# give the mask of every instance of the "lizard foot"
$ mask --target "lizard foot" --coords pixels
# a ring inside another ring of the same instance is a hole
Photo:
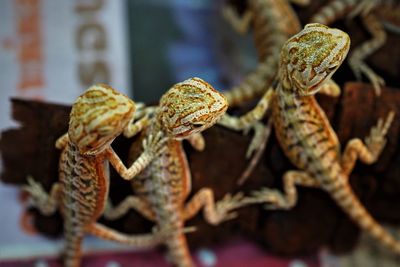
[[[34,180],[32,176],[28,176],[27,179],[28,185],[23,186],[22,189],[27,192],[28,192],[36,204],[40,205],[46,202],[47,200],[47,192],[43,189],[42,185]]]
[[[135,120],[142,118],[146,116],[150,117],[155,113],[156,107],[154,106],[147,106],[142,102],[138,102],[137,104],[136,102]]]
[[[364,16],[370,13],[372,9],[376,7],[379,3],[379,0],[362,0],[364,1],[360,1],[360,3],[350,12],[348,17],[351,19],[360,14],[363,16]]]
[[[246,158],[249,158],[254,152],[264,148],[270,134],[271,127],[270,125],[266,126],[263,123],[259,122],[255,124],[254,124],[252,128],[254,129],[254,136],[247,150],[246,154]]]
[[[217,218],[216,218],[214,223],[212,224],[218,224],[225,221],[233,219],[237,217],[237,212],[231,212],[231,210],[238,208],[242,206],[242,202],[241,201],[244,195],[240,192],[232,196],[231,194],[226,194],[223,199],[217,202],[216,205],[216,210]]]
[[[281,209],[287,209],[291,207],[280,191],[276,189],[264,188],[261,189],[252,193],[252,197],[248,197],[245,201],[245,202],[250,203],[265,203],[264,208],[268,210]]]
[[[375,91],[376,96],[379,96],[381,93],[381,87],[385,85],[385,80],[377,74],[363,62],[362,61],[358,59],[350,58],[349,61],[350,66],[353,72],[357,79],[357,80],[361,80],[362,73],[363,74],[364,74],[372,84]]]
[[[365,143],[368,149],[373,153],[374,153],[375,158],[376,156],[377,158],[383,149],[386,143],[386,136],[389,129],[393,121],[395,115],[395,111],[390,111],[386,119],[380,118],[376,126],[372,127],[369,136],[365,138]]]
[[[152,156],[157,156],[162,153],[166,151],[167,147],[165,145],[167,141],[168,137],[163,137],[163,133],[161,132],[160,132],[155,135],[155,136],[150,134],[146,139],[144,139],[142,144],[144,151],[145,151]]]

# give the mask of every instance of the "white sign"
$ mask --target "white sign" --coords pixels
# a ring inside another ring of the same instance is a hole
[[[79,94],[90,85],[97,82],[107,83],[124,93],[130,95],[130,84],[128,80],[128,61],[126,27],[126,2],[111,0],[77,0],[73,1],[57,0],[1,0],[0,17],[0,94],[1,98],[0,109],[0,128],[4,128],[10,125],[9,96],[40,99],[53,102],[72,103]]]

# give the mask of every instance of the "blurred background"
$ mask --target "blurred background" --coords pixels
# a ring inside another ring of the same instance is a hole
[[[15,97],[70,104],[89,86],[98,82],[106,83],[138,101],[153,103],[173,84],[194,76],[202,78],[219,90],[224,90],[241,80],[244,75],[255,67],[257,60],[251,33],[244,36],[239,36],[221,16],[222,0],[38,0],[0,0],[0,130],[19,126],[11,120],[10,97]],[[22,210],[18,188],[0,182],[0,267],[10,266],[60,266],[58,258],[62,245],[62,239],[52,240],[22,232],[19,221]],[[193,252],[195,261],[201,266],[270,266],[274,267],[337,266],[399,266],[399,259],[383,264],[382,260],[374,262],[375,255],[368,255],[367,249],[354,253],[352,257],[336,257],[323,250],[318,254],[300,258],[283,258],[269,254],[254,244],[241,241],[228,243],[225,247],[202,248]],[[85,251],[90,252],[84,261],[84,266],[167,266],[160,251],[148,251],[144,253],[127,253],[131,248],[87,237],[84,244]],[[350,75],[347,64],[338,71],[337,78],[347,81]],[[240,6],[243,2],[232,0]],[[120,254],[109,254],[116,251]]]

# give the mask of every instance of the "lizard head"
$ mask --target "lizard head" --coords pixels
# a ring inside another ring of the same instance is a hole
[[[202,131],[212,126],[225,112],[228,106],[226,98],[220,93],[214,89],[211,85],[199,78],[191,78],[180,83],[176,84],[163,95],[160,100],[160,107],[156,115],[157,119],[162,127],[170,137],[180,140]]]
[[[343,62],[348,52],[350,45],[350,39],[346,32],[336,29],[330,28],[324,25],[315,23],[306,25],[304,29],[289,39],[284,45],[281,52],[280,71],[280,76],[284,87],[294,91],[298,95],[303,96],[315,94],[320,88],[322,84],[330,78]]]
[[[80,96],[76,100],[73,105],[70,115],[68,134],[71,141],[78,147],[81,154],[88,155],[94,155],[99,153],[109,145],[124,129],[127,125],[133,121],[135,109],[135,103],[130,99],[109,86],[104,84],[98,84],[90,87]]]

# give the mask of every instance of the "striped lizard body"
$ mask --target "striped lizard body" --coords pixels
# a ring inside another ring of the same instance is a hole
[[[108,160],[125,179],[131,179],[148,165],[163,142],[160,138],[150,139],[146,141],[149,145],[135,163],[128,170],[109,145],[122,132],[128,137],[135,134],[145,125],[143,119],[136,124],[131,124],[134,118],[135,106],[134,102],[124,95],[104,84],[99,84],[91,87],[82,94],[75,102],[71,110],[68,133],[57,139],[56,146],[62,150],[59,165],[59,180],[52,188],[49,196],[40,185],[29,177],[28,181],[29,185],[25,187],[33,199],[35,205],[45,214],[52,214],[58,207],[63,215],[64,223],[65,247],[64,252],[64,266],[69,267],[80,266],[81,250],[81,244],[84,234],[89,233],[109,240],[140,246],[152,246],[161,240],[159,235],[128,236],[117,232],[95,222],[103,213],[108,195],[109,185]]]
[[[167,144],[168,150],[155,159],[149,168],[146,172],[150,173],[150,177],[140,175],[137,180],[132,182],[134,190],[142,200],[146,203],[153,214],[152,220],[155,221],[160,228],[167,227],[173,229],[181,229],[184,227],[185,219],[184,209],[185,205],[185,201],[190,191],[191,184],[191,180],[188,163],[180,141],[174,140],[169,140]],[[168,249],[168,258],[175,266],[193,266],[185,236],[181,233],[171,234],[169,238],[164,241]]]
[[[185,203],[191,189],[191,178],[189,166],[181,143],[182,139],[187,139],[198,150],[205,148],[200,132],[212,126],[224,113],[228,107],[225,97],[200,78],[192,78],[175,85],[161,97],[160,103],[148,128],[146,134],[156,134],[160,132],[168,138],[166,150],[158,156],[138,178],[132,182],[137,196],[132,196],[123,201],[114,209],[106,213],[107,218],[117,218],[133,207],[147,218],[155,222],[160,229],[166,228],[179,230],[183,228],[185,221],[193,217],[203,207],[205,219],[210,223],[215,225],[236,215],[228,212],[238,203],[240,195],[232,198],[229,194],[221,202],[214,203],[213,191],[208,188],[204,188],[197,192],[189,202]],[[194,267],[184,234],[180,231],[173,231],[165,241],[168,251],[168,257],[174,266],[185,267]]]
[[[374,87],[377,95],[380,95],[380,87],[385,84],[385,81],[370,68],[364,61],[368,56],[372,54],[384,45],[387,39],[385,28],[396,33],[400,33],[400,3],[395,0],[333,0],[322,8],[312,17],[310,21],[323,24],[328,25],[345,16],[352,17],[360,13],[364,25],[373,38],[356,47],[349,57],[349,63],[357,79],[361,81],[361,75],[363,74],[370,80]]]
[[[224,15],[231,23],[238,32],[244,33],[247,29],[251,21],[252,23],[255,44],[259,59],[259,63],[256,69],[252,73],[248,74],[240,84],[225,92],[224,93],[228,101],[230,107],[235,106],[262,95],[266,89],[270,87],[276,78],[278,67],[280,50],[285,41],[301,29],[300,23],[288,0],[247,0],[247,9],[241,19],[234,11],[232,7],[228,6],[224,9]],[[308,4],[309,0],[294,1],[299,4]]]
[[[257,107],[247,115],[249,125],[262,116],[269,107],[272,109],[272,119],[277,138],[286,155],[299,170],[286,172],[283,177],[284,192],[267,188],[254,192],[254,196],[243,199],[243,203],[268,203],[265,207],[273,209],[279,208],[288,209],[296,204],[297,198],[296,185],[312,187],[319,187],[327,191],[341,208],[363,229],[389,248],[400,254],[400,244],[387,233],[371,216],[356,197],[348,182],[349,176],[358,158],[365,163],[371,164],[376,161],[386,143],[385,136],[395,115],[391,111],[386,121],[379,120],[378,125],[372,129],[364,144],[360,139],[352,139],[345,149],[344,153],[340,156],[340,146],[336,135],[328,121],[325,114],[316,101],[313,95],[320,90],[342,63],[348,52],[350,45],[350,40],[347,34],[337,29],[333,29],[320,24],[308,24],[302,31],[288,40],[282,48],[279,71],[279,83],[276,89],[264,95],[263,99]]]

